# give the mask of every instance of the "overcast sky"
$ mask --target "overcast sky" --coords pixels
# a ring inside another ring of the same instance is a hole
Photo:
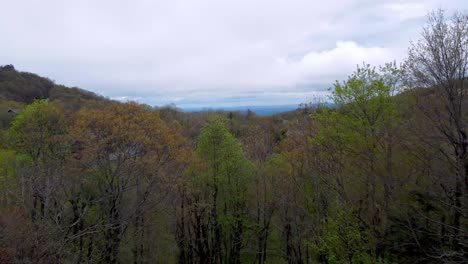
[[[174,0],[74,0],[0,0],[0,65],[13,64],[18,70],[33,72],[50,78],[61,84],[83,88],[116,99],[125,100],[130,99],[153,105],[173,103],[181,107],[203,106],[201,107],[298,104],[324,94],[334,81],[344,79],[363,61],[375,65],[395,60],[399,62],[404,59],[410,39],[417,40],[429,10],[441,7],[451,14],[456,10],[464,11],[468,10],[468,0],[419,0],[397,1],[362,0],[324,0],[320,1],[306,0],[231,0],[180,1]]]

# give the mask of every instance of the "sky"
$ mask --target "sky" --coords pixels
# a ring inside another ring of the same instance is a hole
[[[185,0],[85,0],[75,1],[53,0],[0,0],[0,65],[13,64],[17,70],[32,72],[48,77],[57,83],[89,90],[110,98],[124,101],[133,100],[151,105],[174,104],[179,107],[220,107],[297,104],[326,97],[335,80],[345,80],[363,61],[375,66],[394,61],[400,63],[405,59],[410,40],[417,40],[426,20],[426,16],[432,9],[443,8],[448,13],[468,10],[468,0],[409,0],[405,1],[365,0],[328,0],[324,1],[304,0]]]

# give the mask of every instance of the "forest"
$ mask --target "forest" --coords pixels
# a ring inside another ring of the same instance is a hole
[[[19,71],[12,65],[0,66],[0,263],[192,263],[197,264],[278,263],[468,263],[468,83],[468,13],[446,14],[439,9],[429,15],[420,35],[409,46],[406,60],[400,64],[393,62],[380,66],[362,63],[344,80],[331,84],[329,101],[313,100],[302,104],[294,111],[268,116],[257,116],[253,111],[241,112],[214,111],[184,112],[174,107],[155,107],[134,102],[118,102],[79,88],[69,88],[35,74]]]

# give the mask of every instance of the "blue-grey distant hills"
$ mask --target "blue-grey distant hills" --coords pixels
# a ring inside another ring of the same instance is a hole
[[[212,111],[221,111],[244,112],[249,110],[260,116],[268,116],[284,112],[292,111],[298,108],[300,106],[298,105],[276,105],[254,106],[241,106],[219,107],[186,107],[188,108],[181,107],[182,110],[186,112]]]
[[[290,104],[286,105],[272,105],[250,106],[240,106],[218,107],[181,107],[180,109],[185,112],[213,111],[220,111],[245,112],[249,110],[253,112],[259,116],[269,116],[277,114],[296,110],[296,109],[300,108],[300,104]],[[333,107],[333,104],[329,103],[321,103],[328,107]]]

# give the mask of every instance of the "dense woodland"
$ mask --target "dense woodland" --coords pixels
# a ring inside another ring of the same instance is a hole
[[[173,107],[153,107],[132,102],[120,103],[77,88],[68,88],[31,73],[19,72],[11,65],[0,67],[0,263],[330,263],[468,263],[468,139],[467,135],[468,15],[462,12],[447,18],[441,10],[430,14],[421,35],[410,46],[407,59],[401,66],[392,63],[379,67],[363,64],[345,80],[331,84],[330,99],[334,107],[316,102],[303,103],[296,111],[265,117],[257,116],[252,112],[211,112],[185,113]]]

